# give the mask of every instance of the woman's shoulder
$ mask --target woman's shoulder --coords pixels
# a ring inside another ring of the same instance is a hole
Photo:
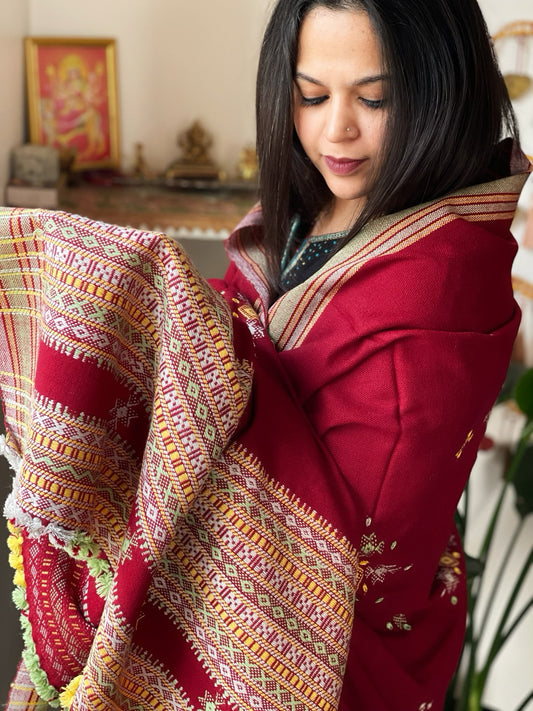
[[[350,332],[365,335],[387,330],[420,329],[489,333],[511,318],[514,310],[511,276],[511,268],[517,247],[510,230],[516,200],[510,185],[498,186],[488,184],[480,188],[471,188],[432,202],[375,221],[364,228],[365,233],[343,247],[319,272],[281,298],[271,313],[271,330],[275,340],[286,338],[287,325],[296,322],[299,344],[322,319],[346,324]],[[295,331],[286,342],[295,342]]]
[[[374,302],[373,311],[387,311],[408,325],[409,321],[418,327],[490,331],[492,327],[509,317],[509,306],[512,299],[511,268],[518,247],[510,229],[517,203],[508,184],[503,191],[501,185],[487,184],[482,188],[467,189],[407,212],[395,224],[393,228],[382,232],[375,240],[373,252],[360,265],[358,276],[346,284],[348,289],[357,288],[359,293],[366,292],[368,300]]]

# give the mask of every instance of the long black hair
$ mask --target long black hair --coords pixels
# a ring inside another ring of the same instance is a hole
[[[280,258],[288,235],[291,217],[297,212],[309,228],[332,197],[322,176],[307,157],[296,135],[293,123],[293,85],[297,59],[300,28],[305,17],[314,7],[367,12],[379,43],[384,74],[388,75],[387,94],[388,117],[380,171],[372,183],[365,206],[345,240],[349,240],[368,220],[436,198],[454,190],[486,180],[495,147],[505,135],[518,140],[518,130],[512,106],[499,69],[485,21],[476,0],[278,0],[265,32],[259,60],[256,97],[257,143],[260,178],[260,195],[264,216],[264,242],[269,261],[271,288],[276,292],[278,288]]]

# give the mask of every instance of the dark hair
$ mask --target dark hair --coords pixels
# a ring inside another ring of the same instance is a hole
[[[331,194],[320,174],[307,157],[296,135],[293,124],[293,83],[297,59],[299,32],[305,16],[315,7],[367,12],[380,46],[384,71],[390,79],[387,83],[388,119],[381,163],[383,168],[373,182],[363,211],[345,239],[349,240],[368,220],[436,198],[454,190],[486,180],[496,144],[507,134],[519,140],[515,116],[499,69],[485,21],[476,0],[278,0],[265,33],[259,61],[256,101],[257,147],[260,175],[260,195],[264,216],[264,242],[269,260],[271,287],[277,292],[281,254],[288,235],[291,217],[297,212],[309,227],[331,199]]]

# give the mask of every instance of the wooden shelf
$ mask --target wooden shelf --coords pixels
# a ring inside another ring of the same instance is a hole
[[[130,182],[126,183],[114,182],[109,185],[95,184],[84,182],[65,187],[60,191],[58,209],[110,223],[152,230],[176,232],[180,230],[195,231],[231,231],[257,200],[257,191],[254,185],[235,183],[222,183],[211,181],[173,181],[172,185],[155,182]]]

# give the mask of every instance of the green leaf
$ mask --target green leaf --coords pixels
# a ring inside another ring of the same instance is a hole
[[[461,541],[464,541],[466,529],[466,520],[464,515],[462,511],[457,508],[454,515],[455,523]]]
[[[466,553],[465,554],[465,560],[466,576],[468,580],[475,578],[482,574],[485,566],[482,560],[478,558],[475,558]]]
[[[522,375],[516,384],[514,391],[514,397],[520,409],[525,413],[529,420],[533,420],[533,368],[531,368]]]
[[[527,367],[523,363],[516,361],[511,361],[509,365],[505,380],[497,400],[497,403],[499,403],[512,399],[516,385],[523,374],[527,371]]]
[[[516,470],[512,481],[516,494],[515,506],[519,514],[523,518],[533,512],[533,445],[528,445]]]

